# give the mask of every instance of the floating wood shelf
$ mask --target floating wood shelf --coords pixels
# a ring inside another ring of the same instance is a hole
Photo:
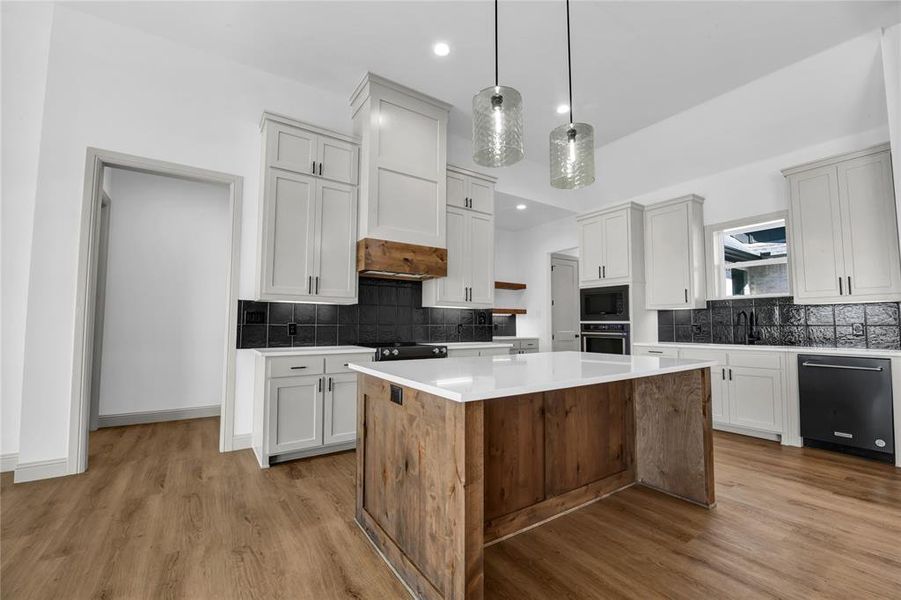
[[[495,281],[495,289],[514,290],[523,290],[527,288],[526,284],[520,283],[509,282],[499,281]]]
[[[513,315],[526,314],[526,309],[520,308],[493,308],[492,311],[493,314],[506,315]]]

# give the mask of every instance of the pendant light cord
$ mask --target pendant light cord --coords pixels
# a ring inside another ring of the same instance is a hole
[[[494,6],[495,10],[495,48],[495,87],[498,87],[499,83],[499,79],[498,74],[499,71],[498,66],[498,0],[495,0]]]
[[[569,108],[570,124],[574,124],[573,117],[572,88],[571,48],[570,33],[570,5],[569,0],[566,0],[566,12],[567,34],[567,49],[568,71],[569,101]]]

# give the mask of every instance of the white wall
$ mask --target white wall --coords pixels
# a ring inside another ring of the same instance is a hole
[[[228,190],[224,186],[109,168],[110,223],[101,367],[99,412],[100,416],[219,405],[223,386],[223,352],[226,336],[227,277],[229,257],[230,216]]]
[[[17,453],[19,444],[20,406],[24,360],[25,322],[35,196],[38,171],[39,147],[53,8],[49,3],[3,2],[0,6],[0,56],[0,82],[2,102],[0,109],[0,170],[2,174],[0,214],[0,321],[0,420],[0,453],[5,457]]]
[[[901,209],[901,24],[897,24],[883,31],[882,42],[882,54],[886,92],[890,138],[893,157],[893,168],[896,205]],[[898,209],[899,229],[901,229],[901,210]]]
[[[27,323],[20,448],[20,462],[58,459],[67,456],[72,372],[75,278],[86,147],[91,146],[241,175],[245,181],[242,223],[241,296],[250,297],[253,287],[259,184],[260,139],[258,125],[262,111],[268,109],[345,132],[352,130],[347,96],[331,94],[79,13],[62,6],[56,6],[50,50],[35,213]],[[235,422],[236,434],[250,431],[250,423]]]

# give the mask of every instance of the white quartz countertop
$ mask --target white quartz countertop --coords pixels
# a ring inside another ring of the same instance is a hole
[[[371,354],[375,351],[371,348],[360,346],[344,345],[346,346],[313,346],[301,347],[279,348],[265,348],[253,349],[253,351],[265,356],[299,356],[322,355],[351,354]]]
[[[494,342],[514,341],[527,340],[538,340],[538,337],[522,336],[494,336],[493,339]]]
[[[349,369],[459,402],[465,402],[632,379],[717,366],[714,361],[707,361],[641,356],[629,356],[593,353],[555,352],[486,357],[430,359],[349,364]]]
[[[425,345],[444,346],[451,350],[481,349],[498,348],[512,348],[512,343],[496,342],[451,342],[447,343],[428,343]]]
[[[724,344],[683,343],[672,342],[661,342],[657,343],[632,343],[636,347],[662,347],[732,351],[734,350],[743,351],[789,352],[801,354],[816,354],[850,356],[896,357],[901,357],[901,351],[895,350],[856,348],[813,347],[791,346],[759,345]]]

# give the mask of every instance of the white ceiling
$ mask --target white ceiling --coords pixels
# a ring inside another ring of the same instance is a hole
[[[806,1],[794,2],[576,2],[572,4],[575,119],[595,125],[599,146],[622,137],[820,51],[875,28],[901,20],[901,2]],[[480,89],[493,84],[493,11],[491,2],[346,2],[333,0],[328,2],[114,2],[66,3],[81,11],[347,96],[365,71],[370,70],[452,103],[451,132],[469,139],[471,96]],[[564,121],[554,108],[566,99],[564,2],[506,0],[500,6],[500,81],[518,88],[524,96],[527,157],[546,165],[548,131]],[[439,59],[430,50],[436,40],[450,43],[450,56]]]
[[[512,231],[518,231],[528,229],[546,223],[561,219],[568,216],[574,216],[576,212],[498,191],[495,191],[495,223],[497,228]],[[517,210],[516,205],[526,205],[525,210]]]

